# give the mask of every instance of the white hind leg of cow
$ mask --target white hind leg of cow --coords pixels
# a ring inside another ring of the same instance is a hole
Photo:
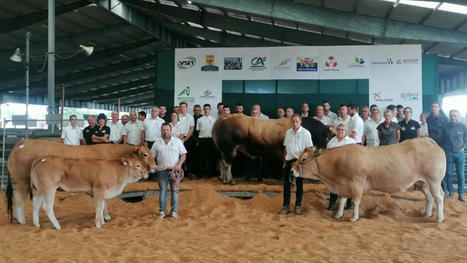
[[[431,193],[434,197],[436,201],[437,207],[438,216],[437,221],[438,222],[440,223],[444,221],[444,193],[441,187],[441,183],[439,182],[435,182],[437,183],[429,183],[429,188]]]
[[[432,215],[433,206],[434,202],[434,198],[430,191],[428,184],[425,182],[423,185],[423,186],[422,190],[425,195],[427,204],[426,205],[425,217],[431,217]]]
[[[13,215],[21,225],[26,223],[26,221],[24,213],[24,206],[25,198],[27,197],[27,193],[19,192],[17,188],[16,191],[14,193],[14,210]]]
[[[354,207],[354,211],[353,216],[350,221],[353,222],[359,220],[359,207],[361,199],[362,193],[357,193],[357,195],[353,196]]]
[[[38,190],[36,194],[33,198],[32,206],[33,210],[33,224],[38,228],[40,227],[39,218],[39,212],[41,207],[42,201],[42,193],[39,191]]]
[[[107,202],[104,199],[104,207],[103,214],[105,222],[107,222],[111,220],[111,217],[109,213],[108,212]]]
[[[59,223],[54,214],[53,208],[55,195],[56,190],[54,188],[54,190],[43,194],[43,208],[47,215],[49,219],[52,223],[54,227],[58,230],[62,229]]]
[[[98,228],[102,227],[105,223],[103,215],[105,203],[105,199],[101,198],[95,196],[94,198],[95,208],[95,224],[97,228]]]
[[[339,199],[339,206],[337,211],[334,217],[336,219],[342,219],[344,210],[345,203],[346,205],[347,198],[343,197]]]

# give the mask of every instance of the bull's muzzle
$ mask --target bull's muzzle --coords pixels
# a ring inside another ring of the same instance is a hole
[[[301,173],[301,167],[298,165],[294,165],[291,169],[292,173],[293,171],[293,176],[295,177],[299,177]]]

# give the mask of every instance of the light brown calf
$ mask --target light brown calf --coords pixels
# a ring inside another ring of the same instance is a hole
[[[41,205],[52,223],[57,230],[61,229],[60,225],[55,217],[53,210],[54,199],[57,188],[60,188],[68,192],[73,192],[86,193],[92,196],[95,204],[95,224],[97,228],[101,227],[110,217],[107,212],[105,199],[112,198],[121,193],[123,189],[127,184],[138,181],[142,178],[147,178],[150,170],[148,165],[136,154],[121,157],[121,160],[117,161],[82,159],[72,159],[49,156],[45,156],[38,159],[33,163],[31,171],[31,181],[37,192],[33,199],[33,219],[35,227],[40,227],[39,222],[39,212]]]

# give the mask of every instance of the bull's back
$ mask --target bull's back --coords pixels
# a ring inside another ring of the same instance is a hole
[[[31,167],[34,160],[42,156],[55,156],[65,158],[73,158],[77,159],[84,158],[94,159],[113,160],[119,159],[122,154],[132,152],[134,148],[133,146],[123,145],[110,145],[106,144],[96,145],[73,146],[55,142],[42,140],[33,140],[29,139],[17,143],[10,154],[8,162],[8,166],[10,173],[15,180],[28,180]]]

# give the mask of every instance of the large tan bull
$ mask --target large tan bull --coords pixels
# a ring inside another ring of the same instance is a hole
[[[366,147],[358,145],[349,145],[320,151],[313,148],[308,148],[302,153],[292,169],[295,176],[318,179],[328,186],[330,191],[341,196],[338,210],[335,216],[336,220],[342,218],[347,197],[351,197],[355,204],[353,217],[351,221],[359,220],[359,206],[362,195],[368,191],[373,190],[391,193],[405,191],[417,182],[423,182],[423,189],[427,202],[425,217],[432,217],[433,202],[435,198],[438,210],[438,222],[444,221],[443,200],[444,193],[440,185],[446,170],[446,161],[444,151],[431,138],[417,138],[419,139],[407,140],[400,144],[378,147]]]
[[[291,119],[261,119],[239,114],[229,114],[220,116],[213,127],[213,139],[222,157],[221,177],[224,183],[233,183],[231,171],[231,166],[234,158],[239,150],[244,152],[249,156],[263,156],[282,157],[284,140],[286,131],[292,127]],[[318,148],[325,148],[329,139],[334,135],[333,130],[323,124],[319,121],[311,118],[304,118],[302,124],[303,127],[310,131],[314,145],[318,146]]]
[[[62,229],[54,214],[53,207],[56,189],[60,188],[67,192],[86,193],[92,196],[95,206],[95,224],[98,229],[106,222],[110,220],[105,199],[109,199],[114,197],[121,193],[123,189],[127,184],[135,182],[143,178],[147,178],[150,168],[137,154],[131,154],[116,161],[110,160],[72,159],[48,156],[41,157],[37,160],[33,162],[31,170],[31,180],[32,184],[37,190],[33,200],[33,222],[36,227],[40,227],[39,222],[39,212],[41,205],[54,226],[58,230]]]
[[[24,203],[27,196],[31,191],[30,172],[33,161],[42,156],[53,156],[65,158],[80,159],[86,158],[100,160],[120,160],[122,156],[135,153],[143,159],[145,163],[149,165],[151,170],[155,169],[156,165],[151,153],[146,144],[142,144],[138,146],[106,144],[92,145],[72,146],[50,141],[40,140],[33,140],[29,139],[18,142],[12,150],[8,159],[8,165],[9,173],[16,183],[14,194],[14,206],[15,204],[14,215],[20,224],[25,224],[26,220],[24,214]],[[7,189],[8,209],[11,216],[12,211],[12,191],[11,187]]]

